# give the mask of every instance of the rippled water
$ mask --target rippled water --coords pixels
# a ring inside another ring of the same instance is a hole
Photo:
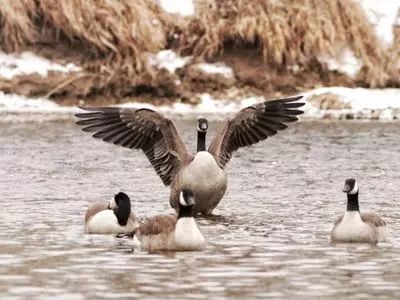
[[[197,220],[208,242],[207,249],[201,252],[154,254],[132,251],[132,241],[111,236],[84,235],[83,230],[83,213],[90,203],[109,200],[120,189],[133,197],[133,209],[142,217],[169,212],[168,198],[169,189],[164,187],[142,153],[118,147],[93,139],[70,120],[57,122],[0,122],[0,204],[0,296],[1,300],[22,299],[84,299],[180,298],[193,299],[308,298],[312,297],[364,299],[373,297],[392,299],[400,297],[400,134],[400,123],[301,122],[267,141],[238,152],[228,165],[229,185],[226,196],[215,211],[216,217]],[[346,199],[341,190],[345,178],[351,176],[359,178],[361,210],[379,212],[391,228],[387,240],[377,246],[363,245],[348,245],[332,246],[329,242],[329,234],[333,223],[345,209]],[[181,121],[178,126],[190,148],[195,150],[195,122]],[[210,128],[213,136],[216,123]]]

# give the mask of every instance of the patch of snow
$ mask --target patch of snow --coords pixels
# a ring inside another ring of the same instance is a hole
[[[307,103],[304,108],[305,113],[303,116],[307,118],[320,119],[318,118],[339,119],[345,118],[364,119],[370,119],[389,120],[400,119],[400,89],[371,89],[359,88],[329,87],[313,90],[304,94],[304,98]],[[322,110],[308,102],[308,98],[314,95],[324,94],[325,93],[330,93],[339,96],[339,101],[350,104],[351,108],[343,109],[334,109]]]
[[[167,69],[169,72],[174,73],[178,68],[182,68],[192,60],[192,56],[182,57],[180,56],[172,50],[163,50],[159,52],[155,55],[149,56],[149,64],[156,67],[160,69],[163,68]],[[235,75],[232,69],[223,63],[217,63],[213,64],[209,63],[197,63],[192,66],[206,73],[216,74],[220,74],[228,78],[231,78]]]
[[[73,107],[63,107],[52,101],[44,98],[33,99],[18,95],[14,94],[6,94],[0,91],[0,112],[18,112],[23,113],[27,112],[31,113],[36,112],[64,112],[79,111]]]
[[[353,78],[354,78],[362,66],[362,64],[361,60],[356,58],[351,50],[347,49],[343,52],[343,53],[341,57],[340,56],[339,61],[335,59],[326,57],[324,56],[319,56],[318,59],[320,62],[328,64],[327,65],[329,70],[334,71],[339,71]]]
[[[234,77],[234,73],[232,69],[224,64],[222,63],[211,64],[209,63],[200,63],[195,65],[196,67],[197,68],[206,73],[215,74],[220,74],[226,77],[230,78]]]
[[[393,26],[396,22],[400,22],[397,18],[398,9],[400,8],[400,1],[394,0],[383,0],[379,1],[373,0],[358,0],[365,10],[370,21],[374,25],[376,32],[382,41],[383,41],[389,45],[393,42]]]
[[[189,16],[194,14],[194,6],[192,0],[178,0],[180,1],[174,0],[160,0],[160,4],[165,11],[169,13],[179,13],[184,16]]]
[[[175,69],[181,68],[190,61],[191,57],[181,57],[178,55],[172,50],[163,50],[154,55],[149,57],[149,64],[156,67],[160,68],[166,68],[169,72],[173,73],[177,70]]]
[[[325,88],[321,88],[305,93],[305,99],[312,95],[317,95],[325,93],[331,93],[337,95],[342,98],[344,103],[350,103],[353,110],[373,109],[400,108],[400,89],[375,89],[357,88],[335,87],[327,87]]]
[[[372,119],[387,120],[400,119],[400,89],[390,89],[378,90],[358,88],[356,89],[337,87],[330,87],[328,88],[321,88],[304,93],[304,100],[306,104],[302,109],[306,112],[300,116],[300,120],[313,119],[340,119],[347,118],[351,115],[354,119]],[[137,102],[127,103],[117,106],[126,107],[147,108],[156,110],[168,116],[172,116],[175,118],[192,119],[202,115],[214,120],[219,120],[231,116],[240,110],[253,104],[263,101],[264,97],[250,97],[234,101],[221,99],[214,99],[210,94],[202,94],[200,103],[196,105],[177,103],[170,105],[156,106],[146,103]],[[16,119],[16,116],[28,116],[33,120],[35,115],[38,121],[66,118],[73,118],[73,113],[77,113],[82,111],[77,107],[68,107],[60,106],[54,102],[46,99],[30,99],[22,96],[0,93],[0,111],[2,122]],[[345,103],[350,103],[351,108],[343,109],[335,109],[323,110],[308,101],[311,96],[325,93],[331,93],[339,96],[339,99]]]
[[[71,63],[64,65],[57,64],[50,61],[42,57],[36,55],[31,52],[24,52],[19,55],[11,54],[7,54],[0,52],[0,77],[8,79],[11,79],[16,76],[21,75],[25,75],[35,73],[39,73],[41,76],[46,77],[49,71],[57,71],[65,73],[81,71],[81,68]]]

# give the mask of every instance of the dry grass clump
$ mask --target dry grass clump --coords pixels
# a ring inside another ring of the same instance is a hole
[[[295,65],[306,67],[320,55],[338,58],[344,49],[349,48],[364,63],[358,79],[373,87],[385,86],[393,74],[391,66],[387,64],[388,58],[387,50],[378,39],[363,9],[357,2],[350,0],[281,0],[277,1],[259,0],[248,1],[238,0],[197,0],[198,5],[197,16],[185,30],[181,37],[180,52],[187,54],[192,54],[210,59],[223,55],[228,48],[236,48],[251,47],[257,49],[258,53],[269,66],[279,72],[285,72],[290,66]]]
[[[155,0],[128,1],[67,0],[3,0],[0,8],[1,34],[0,47],[7,52],[19,51],[33,45],[38,46],[57,47],[61,45],[75,53],[81,53],[72,60],[84,67],[86,71],[98,74],[107,81],[122,75],[129,78],[129,85],[139,85],[150,75],[152,79],[155,75],[155,71],[147,63],[147,55],[165,48],[168,43],[168,39],[175,27],[179,26],[180,19],[165,12]]]
[[[400,7],[397,12],[397,17],[394,25],[393,26],[393,41],[388,53],[389,56],[388,65],[389,66],[393,68],[393,74],[394,74],[392,82],[392,86],[399,88],[400,88]]]
[[[20,51],[21,47],[27,44],[32,44],[36,42],[38,37],[38,32],[34,23],[37,16],[37,6],[35,2],[31,0],[3,0],[0,6],[0,24],[1,28],[0,33],[0,39],[1,47],[6,51]]]

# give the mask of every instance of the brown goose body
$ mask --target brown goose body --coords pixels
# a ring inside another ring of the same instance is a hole
[[[163,251],[193,251],[202,250],[205,246],[205,240],[195,221],[193,207],[196,200],[195,200],[193,191],[184,188],[179,194],[178,207],[179,212],[177,216],[171,215],[160,215],[152,217],[140,225],[133,233],[136,236],[140,243],[140,248],[149,252],[162,250]]]
[[[381,217],[374,213],[358,213],[359,217],[357,216],[351,216],[349,219],[351,220],[345,220],[347,216],[343,216],[338,219],[335,223],[333,228],[331,232],[331,238],[332,242],[357,243],[370,243],[375,244],[379,242],[385,235],[386,231],[386,223]],[[354,231],[352,229],[355,227]]]
[[[194,209],[195,213],[201,213],[205,214],[210,213],[218,204],[223,197],[227,188],[227,176],[224,170],[219,167],[214,158],[208,151],[202,151],[197,153],[191,162],[183,166],[174,180],[171,185],[170,204],[174,209],[177,209],[179,200],[179,191],[183,188],[189,189],[193,191],[197,200]]]
[[[302,96],[287,98],[262,102],[243,109],[222,124],[208,149],[205,148],[205,136],[208,126],[204,129],[198,128],[198,152],[194,155],[188,152],[172,120],[150,109],[121,108],[117,107],[80,107],[90,112],[75,115],[82,119],[76,124],[85,126],[82,131],[94,132],[93,137],[111,143],[132,149],[141,149],[147,157],[164,184],[171,187],[170,203],[173,208],[178,209],[179,190],[183,188],[190,188],[194,193],[197,200],[194,210],[197,213],[210,214],[223,197],[227,188],[227,177],[224,169],[234,152],[242,147],[249,146],[274,135],[278,132],[287,128],[287,124],[298,120],[297,116],[304,112],[298,108],[305,104],[297,102]]]

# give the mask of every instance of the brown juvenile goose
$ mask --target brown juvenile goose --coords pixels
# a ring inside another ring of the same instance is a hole
[[[196,223],[193,213],[193,207],[196,201],[193,192],[187,189],[183,189],[180,193],[178,205],[179,205],[179,212],[177,216],[171,215],[158,215],[149,219],[142,224],[132,233],[139,240],[141,249],[150,251],[149,252],[162,250],[163,251],[193,251],[202,250],[205,246],[205,240]]]
[[[249,146],[274,135],[279,131],[288,128],[284,123],[294,122],[298,120],[297,116],[304,112],[298,109],[306,103],[295,102],[303,97],[300,96],[262,102],[240,110],[234,117],[226,120],[219,129],[214,139],[206,151],[206,135],[209,124],[205,118],[198,119],[197,150],[196,155],[189,154],[182,140],[173,121],[159,113],[149,109],[124,108],[116,107],[79,107],[90,112],[75,115],[82,119],[76,123],[85,126],[82,131],[95,132],[94,137],[110,143],[133,149],[142,149],[165,185],[171,187],[170,202],[172,207],[178,210],[179,190],[186,188],[191,189],[194,193],[196,198],[195,213],[210,214],[220,201],[225,193],[227,186],[227,177],[224,169],[234,152],[242,147]]]

